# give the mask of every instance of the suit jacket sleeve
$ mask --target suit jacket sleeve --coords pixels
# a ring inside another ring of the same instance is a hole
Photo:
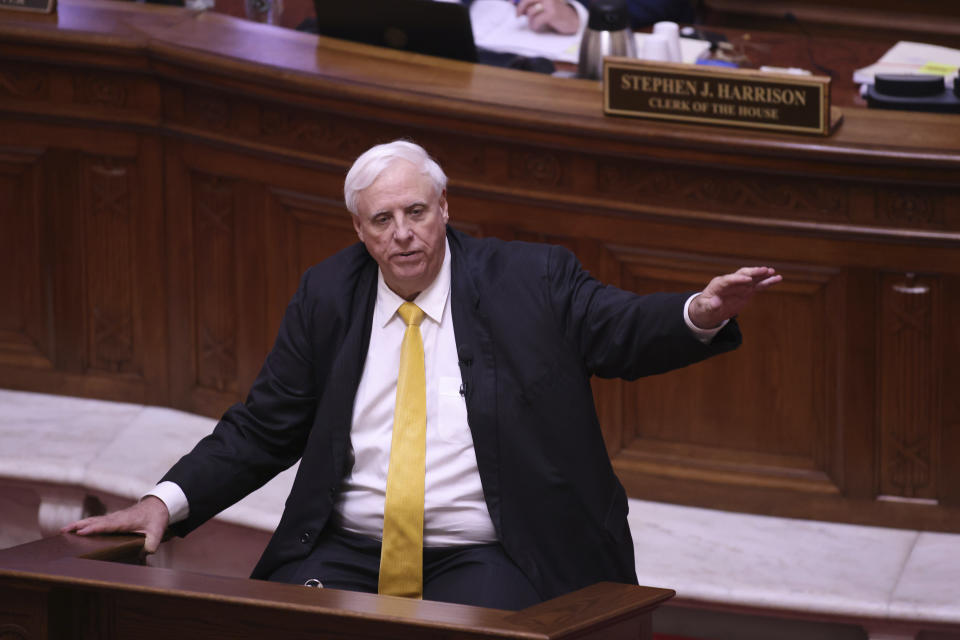
[[[683,321],[683,305],[691,293],[658,293],[640,295],[600,283],[582,268],[572,253],[561,247],[552,247],[548,261],[548,273],[552,304],[566,338],[579,353],[588,373],[604,377],[619,377],[631,380],[643,376],[661,373],[697,362],[713,355],[734,349],[741,343],[741,334],[733,319],[707,344],[700,343]]]

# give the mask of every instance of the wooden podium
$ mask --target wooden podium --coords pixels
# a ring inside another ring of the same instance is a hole
[[[21,640],[66,639],[140,640],[181,638],[309,640],[378,638],[455,639],[505,638],[523,640],[573,638],[615,640],[652,638],[652,610],[675,594],[673,590],[608,583],[601,583],[517,612],[307,587],[154,568],[138,564],[143,539],[136,536],[101,536],[86,538],[68,534],[0,551],[0,638]]]

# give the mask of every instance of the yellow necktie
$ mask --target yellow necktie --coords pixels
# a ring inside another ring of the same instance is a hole
[[[402,343],[384,513],[383,537],[378,588],[379,593],[417,598],[422,598],[423,538],[425,458],[426,420],[426,388],[423,344],[419,326],[424,316],[423,311],[413,303],[404,302],[397,311],[407,325]]]

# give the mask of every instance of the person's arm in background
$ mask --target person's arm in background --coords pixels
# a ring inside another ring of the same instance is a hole
[[[538,32],[552,31],[557,33],[569,35],[577,33],[586,21],[587,12],[585,8],[574,0],[570,2],[563,0],[519,0],[516,4],[517,16],[526,15],[531,29]]]

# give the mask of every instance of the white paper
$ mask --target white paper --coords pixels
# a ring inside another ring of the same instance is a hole
[[[579,45],[586,19],[586,10],[575,6],[580,17],[581,29],[574,35],[565,35],[549,32],[535,32],[529,28],[526,16],[516,17],[516,6],[509,0],[474,0],[470,8],[470,13],[474,39],[477,46],[491,50],[509,52],[530,57],[541,56],[554,61],[578,63]]]
[[[929,63],[934,63],[956,67],[960,67],[960,50],[934,45],[905,41],[900,41],[889,50],[875,63],[867,67],[854,71],[853,81],[859,84],[874,84],[875,74],[909,74],[926,75],[930,72],[920,70]],[[945,83],[948,88],[952,88],[956,72],[945,76]]]
[[[517,17],[515,4],[509,0],[474,0],[470,8],[471,23],[476,46],[491,50],[509,52],[526,56],[541,56],[554,61],[576,64],[578,60],[580,42],[588,17],[586,9],[577,3],[573,4],[580,18],[580,28],[577,34],[565,35],[548,32],[536,32],[530,29],[525,16]],[[680,37],[682,63],[694,63],[700,55],[709,48],[709,41]],[[637,33],[635,37],[638,52],[643,51],[643,41],[651,34]]]

